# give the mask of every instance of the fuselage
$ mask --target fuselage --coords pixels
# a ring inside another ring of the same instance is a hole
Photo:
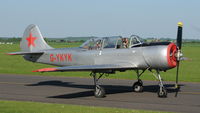
[[[130,64],[133,68],[142,69],[152,69],[167,70],[172,68],[176,66],[176,64],[171,64],[175,62],[170,55],[171,55],[173,51],[171,46],[174,45],[173,47],[176,46],[172,43],[171,43],[167,45],[158,45],[146,46],[127,48],[115,49],[117,48],[109,48],[96,50],[91,50],[80,48],[65,48],[53,49],[45,50],[43,55],[34,55],[36,56],[29,55],[25,56],[25,59],[30,61],[47,64],[59,66],[68,66],[87,65],[91,65],[112,64],[122,64],[122,63],[126,64]]]

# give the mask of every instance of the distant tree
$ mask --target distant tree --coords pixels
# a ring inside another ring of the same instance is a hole
[[[60,40],[60,42],[67,42],[64,40]]]

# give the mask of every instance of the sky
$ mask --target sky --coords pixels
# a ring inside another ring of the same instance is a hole
[[[25,28],[30,24],[34,24],[38,25],[44,37],[58,38],[72,36],[76,37],[81,36],[97,36],[101,37],[106,36],[114,36],[119,35],[127,37],[133,34],[138,35],[145,38],[148,37],[152,37],[159,38],[163,37],[168,38],[176,38],[177,28],[177,24],[180,20],[184,24],[183,33],[183,38],[188,39],[194,38],[195,39],[200,39],[200,0],[0,0],[0,37],[21,37],[23,34]]]

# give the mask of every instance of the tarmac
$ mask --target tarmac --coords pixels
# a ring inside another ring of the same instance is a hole
[[[144,91],[141,93],[137,93],[132,91],[132,84],[136,81],[134,80],[110,79],[101,79],[100,82],[104,88],[106,92],[106,98],[95,98],[93,92],[94,88],[93,83],[93,78],[64,77],[40,76],[24,75],[16,75],[0,74],[0,100],[6,100],[29,101],[51,103],[69,104],[78,105],[95,106],[110,107],[132,109],[153,110],[160,111],[178,112],[195,113],[200,113],[200,83],[180,82],[181,88],[178,94],[178,97],[175,97],[174,82],[164,82],[165,85],[168,91],[168,98],[157,98],[158,82],[156,81],[143,81],[144,85]]]

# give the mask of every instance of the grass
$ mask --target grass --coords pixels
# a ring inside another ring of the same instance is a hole
[[[141,110],[133,110],[127,109],[111,108],[101,107],[97,107],[89,106],[91,107],[77,105],[73,105],[59,104],[41,103],[37,102],[29,102],[11,101],[0,101],[0,113],[168,113],[166,112],[153,111]]]
[[[89,77],[89,72],[56,72],[36,73],[32,72],[32,70],[41,69],[39,68],[53,67],[48,65],[42,64],[34,63],[26,61],[21,57],[23,56],[11,56],[4,54],[9,52],[20,51],[19,46],[19,44],[14,44],[12,45],[0,45],[0,73],[9,74],[20,74],[31,75],[58,76],[68,76],[85,77]],[[185,61],[181,62],[180,73],[179,81],[198,82],[200,82],[200,75],[199,77],[200,71],[199,67],[200,65],[200,55],[199,51],[200,49],[200,45],[198,44],[193,45],[191,44],[187,44],[182,48],[185,57],[192,59],[191,61]],[[110,75],[108,78],[132,79],[136,79],[136,74],[132,71],[127,71],[125,72],[118,72],[115,74]],[[176,70],[175,68],[165,72],[161,72],[162,76],[165,81],[175,81],[175,76]],[[80,45],[80,43],[68,43],[70,44],[62,43],[50,43],[50,45],[56,48],[67,47],[76,47]],[[141,78],[141,79],[148,80],[155,80],[155,79],[150,72],[145,72]]]

